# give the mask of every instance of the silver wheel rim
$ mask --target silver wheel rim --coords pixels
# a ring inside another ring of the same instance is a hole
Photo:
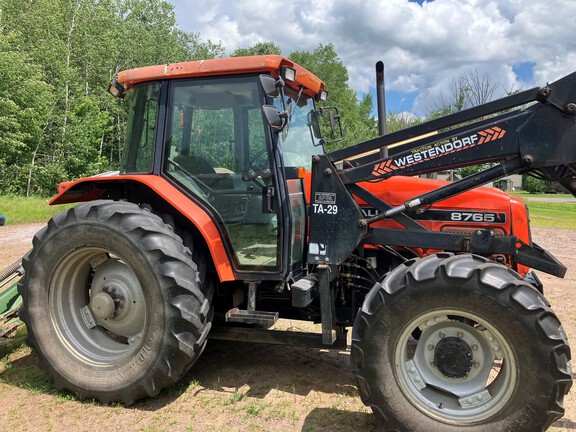
[[[59,340],[73,355],[86,362],[103,365],[111,365],[130,356],[138,348],[146,323],[146,304],[142,287],[137,277],[127,264],[118,257],[100,248],[81,248],[67,255],[56,267],[49,287],[49,313]]]
[[[414,406],[427,415],[443,422],[460,425],[477,423],[486,419],[501,411],[511,398],[518,378],[516,367],[517,361],[508,342],[502,333],[476,314],[462,310],[443,309],[422,315],[411,321],[399,338],[394,354],[395,364],[395,371],[401,390]]]

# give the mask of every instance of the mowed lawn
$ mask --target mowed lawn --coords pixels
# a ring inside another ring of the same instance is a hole
[[[567,229],[576,229],[576,199],[568,194],[530,194],[522,192],[518,193],[515,192],[513,195],[523,200],[528,206],[531,224],[532,226],[560,228]],[[556,202],[558,201],[566,201],[564,202]]]
[[[53,216],[63,210],[72,207],[72,205],[49,206],[49,199],[37,197],[25,197],[10,195],[4,195],[0,197],[0,213],[5,216],[7,225],[30,223],[47,222]]]

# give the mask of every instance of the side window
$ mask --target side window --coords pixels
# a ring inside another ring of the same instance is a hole
[[[152,171],[155,134],[156,129],[159,83],[152,83],[139,86],[134,91],[132,95],[133,99],[129,115],[127,127],[127,139],[125,145],[123,171],[125,173],[148,173]]]

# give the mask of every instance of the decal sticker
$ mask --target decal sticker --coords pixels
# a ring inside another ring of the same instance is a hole
[[[331,192],[315,192],[315,203],[324,204],[336,204],[336,194]]]
[[[434,143],[425,145],[421,147],[410,151],[410,153],[395,157],[376,164],[373,169],[372,174],[376,177],[380,177],[391,173],[396,170],[405,168],[434,159],[434,158],[471,148],[484,143],[502,138],[505,134],[507,130],[495,126],[464,137],[456,136],[438,141]]]
[[[336,215],[338,212],[338,206],[333,204],[325,204],[327,205],[313,203],[312,207],[313,209],[313,213],[317,214]]]
[[[497,224],[505,224],[507,220],[507,215],[503,212],[466,211],[452,210],[428,210],[418,214],[411,214],[415,220],[424,221],[444,221],[468,223],[480,223],[484,224],[488,223]],[[376,208],[370,207],[362,207],[362,212],[364,216],[369,218],[377,216],[380,212]]]
[[[323,256],[326,255],[327,251],[326,245],[322,243],[310,243],[309,246],[309,253],[312,255],[319,255]]]

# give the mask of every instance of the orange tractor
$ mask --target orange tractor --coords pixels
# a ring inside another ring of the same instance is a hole
[[[527,210],[520,201],[495,189],[477,187],[511,174],[529,172],[557,182],[576,195],[576,73],[551,84],[335,151],[325,152],[322,146],[341,133],[338,110],[316,106],[326,98],[325,83],[305,69],[281,56],[257,56],[152,66],[121,72],[108,88],[115,97],[130,96],[130,112],[121,170],[62,184],[50,204],[81,203],[55,216],[35,237],[32,249],[23,260],[24,275],[18,286],[24,303],[19,315],[28,327],[28,343],[37,350],[41,365],[54,377],[55,385],[84,398],[131,403],[177,382],[193,366],[210,338],[328,348],[350,346],[352,367],[363,402],[372,408],[384,430],[429,431],[543,430],[563,415],[562,399],[571,387],[570,350],[561,324],[543,296],[543,288],[532,268],[562,277],[567,268],[531,240]],[[488,162],[488,169],[454,182],[422,179],[418,175]],[[279,317],[321,323],[321,333],[279,331],[273,328]]]

